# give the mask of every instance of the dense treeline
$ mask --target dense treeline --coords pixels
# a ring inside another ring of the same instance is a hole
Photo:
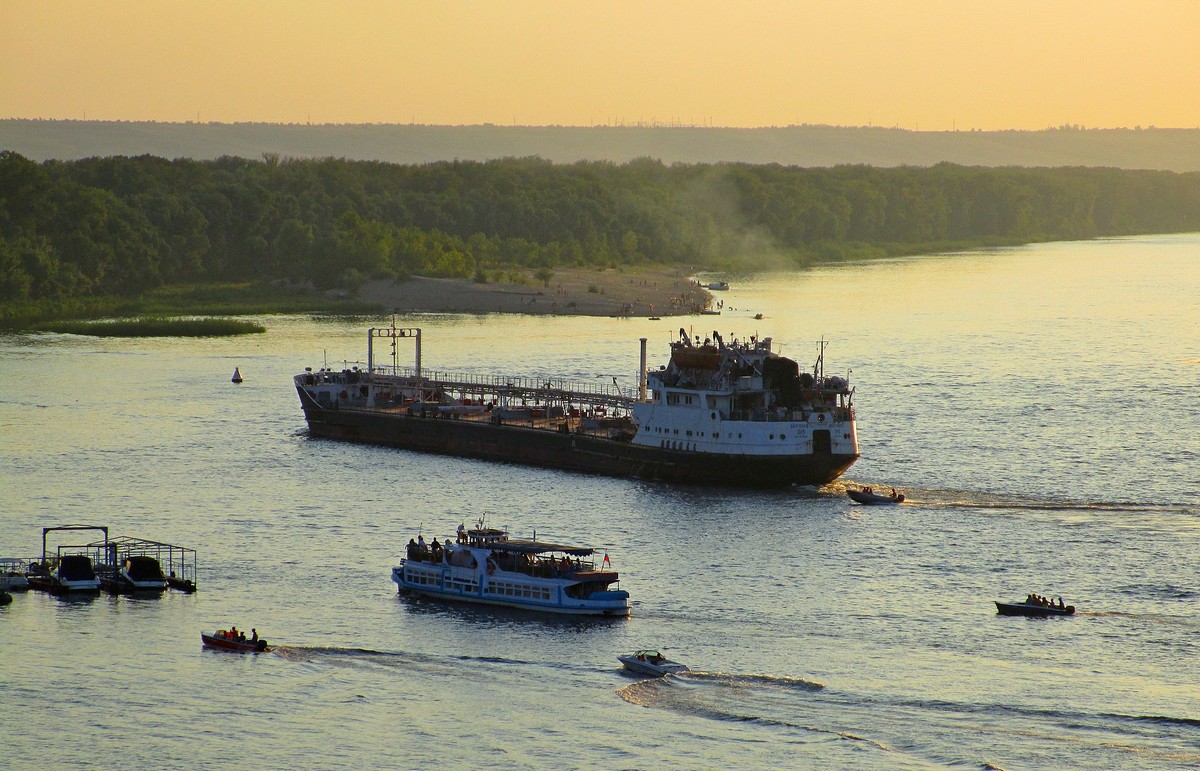
[[[340,160],[167,160],[147,155],[36,163],[9,151],[0,153],[0,303],[137,295],[165,284],[272,280],[321,288],[352,287],[366,278],[419,274],[488,280],[518,271],[568,265],[608,266],[646,262],[706,266],[800,265],[816,260],[910,252],[930,248],[1088,238],[1109,235],[1200,230],[1200,174],[1092,168],[868,167],[797,168],[774,165],[665,165],[652,160],[557,165],[535,158],[409,166]]]

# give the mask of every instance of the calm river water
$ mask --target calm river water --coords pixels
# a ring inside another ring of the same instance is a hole
[[[809,367],[824,335],[828,372],[852,371],[863,456],[846,480],[901,487],[913,502],[895,509],[851,506],[841,484],[767,492],[669,486],[310,440],[289,378],[304,367],[365,359],[366,328],[387,320],[265,317],[266,335],[214,340],[106,340],[50,334],[0,336],[0,557],[37,555],[44,525],[106,524],[112,533],[186,545],[199,551],[199,593],[66,601],[29,591],[0,612],[0,767],[331,767],[641,768],[1173,768],[1200,765],[1200,234],[1057,244],[841,266],[732,280],[722,316],[670,320],[420,315],[399,320],[423,328],[425,367],[635,383],[639,337],[647,335],[654,367],[681,323],[697,332],[768,336]],[[606,548],[635,604],[629,620],[564,620],[400,598],[388,576],[409,537],[447,534],[482,515],[516,533]],[[232,624],[256,628],[278,646],[274,654],[243,656],[202,651],[198,631]],[[697,672],[653,683],[621,674],[615,656],[641,646],[659,647]],[[1029,591],[1061,596],[1081,609],[1076,618],[1033,620],[997,616],[992,600],[1023,598]],[[230,384],[235,365],[248,380]]]

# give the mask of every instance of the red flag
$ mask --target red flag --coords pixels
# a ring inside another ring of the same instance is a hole
[[[602,564],[610,565],[611,567],[611,562],[609,557],[607,553],[604,556],[603,562]]]

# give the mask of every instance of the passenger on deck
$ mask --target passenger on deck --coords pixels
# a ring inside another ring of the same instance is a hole
[[[457,529],[457,543],[464,543],[467,541],[467,537],[465,527],[461,522]]]
[[[412,539],[410,539],[406,552],[408,558],[414,560],[419,560],[419,551],[416,542]]]

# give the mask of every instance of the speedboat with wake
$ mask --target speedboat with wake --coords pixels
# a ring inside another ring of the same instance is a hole
[[[1024,602],[1010,603],[995,601],[998,614],[1008,616],[1042,617],[1055,616],[1067,616],[1074,615],[1076,610],[1075,605],[1066,605],[1060,597],[1057,602],[1035,594],[1029,594]]]
[[[639,674],[660,677],[670,674],[690,671],[686,665],[665,658],[658,650],[648,649],[642,649],[630,654],[619,656],[618,660],[623,664],[626,670]]]
[[[252,637],[247,638],[244,633],[238,633],[237,629],[234,627],[229,630],[222,629],[212,633],[201,631],[202,642],[204,647],[239,652],[264,652],[270,650],[266,640],[258,638],[256,630],[252,630]]]
[[[852,488],[847,488],[847,494],[850,499],[864,505],[886,505],[899,504],[905,500],[905,496],[892,488],[891,494],[887,495],[875,492],[872,487],[865,486],[858,489]]]

